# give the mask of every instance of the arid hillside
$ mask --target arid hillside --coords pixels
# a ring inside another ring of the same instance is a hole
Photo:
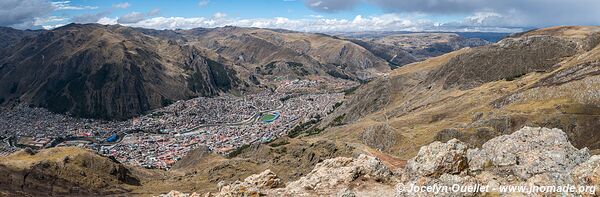
[[[137,115],[148,110],[164,106],[178,100],[187,99],[202,95],[207,96],[213,95],[243,86],[232,68],[202,56],[198,50],[190,46],[184,46],[137,32],[126,27],[114,26],[104,26],[92,24],[84,25],[71,24],[54,30],[42,33],[37,36],[24,38],[12,48],[10,53],[0,58],[0,103],[23,102],[48,109],[54,112],[67,113],[78,116],[111,119],[122,119]]]
[[[353,42],[364,47],[376,55],[386,60],[395,67],[400,67],[405,65],[441,55],[466,47],[476,47],[491,44],[487,41],[479,38],[465,38],[453,33],[397,33],[399,34],[381,35],[383,36],[373,35],[365,35],[355,39],[349,39]]]
[[[600,124],[600,27],[556,27],[532,31],[510,37],[492,45],[464,49],[393,70],[347,93],[346,101],[322,121],[294,135],[266,143],[246,146],[225,156],[215,154],[203,148],[192,151],[169,171],[141,169],[122,165],[77,148],[54,148],[37,153],[21,152],[0,159],[0,169],[11,175],[2,180],[8,186],[0,192],[16,191],[20,194],[34,195],[49,191],[58,194],[121,194],[149,196],[176,190],[187,193],[197,192],[203,194],[207,192],[220,196],[243,194],[292,195],[334,195],[354,192],[359,195],[391,195],[399,185],[415,183],[419,185],[466,183],[552,183],[551,173],[560,173],[561,180],[597,185],[597,157],[600,147],[598,135]],[[45,180],[54,180],[61,185],[49,188],[47,184],[38,185]],[[543,153],[553,151],[560,156],[550,157]],[[559,129],[532,128],[524,126],[536,126]],[[33,168],[35,176],[27,175]],[[108,184],[113,190],[104,190]],[[544,161],[540,165],[532,161]]]
[[[596,133],[600,132],[600,44],[600,27],[555,27],[532,31],[504,39],[494,44],[476,48],[464,49],[394,70],[390,74],[366,84],[352,93],[353,97],[345,103],[331,116],[319,125],[320,129],[332,126],[317,137],[360,143],[398,157],[407,159],[415,155],[419,147],[434,141],[447,141],[455,137],[476,146],[496,136],[513,132],[524,125],[552,127],[559,128],[565,131],[574,145],[579,148],[587,147],[593,150],[600,149],[599,139]]]
[[[43,150],[39,152],[29,151],[22,151],[0,159],[0,171],[4,175],[0,179],[0,195],[15,196],[37,196],[60,195],[103,195],[120,194],[130,192],[131,188],[140,186],[142,182],[139,177],[149,178],[155,175],[145,173],[142,177],[130,168],[108,158],[102,157],[91,151],[73,147],[74,148],[56,148]]]
[[[355,80],[368,80],[389,71],[390,67],[387,62],[374,55],[362,47],[351,42],[322,34],[303,33],[281,30],[274,30],[254,28],[225,27],[213,29],[194,29],[180,32],[188,39],[189,44],[212,51],[222,57],[242,66],[258,75],[269,76],[287,76],[300,77],[308,75],[328,75],[339,78]]]
[[[184,100],[200,96],[213,96],[228,93],[239,95],[277,86],[278,81],[284,79],[315,79],[327,81],[339,81],[366,82],[390,72],[393,68],[418,60],[440,55],[438,52],[422,54],[415,59],[409,54],[388,45],[382,48],[376,48],[336,37],[322,34],[255,28],[226,27],[206,29],[202,28],[186,30],[157,30],[110,25],[88,24],[70,24],[53,30],[25,31],[8,28],[0,29],[1,38],[0,75],[0,104],[26,103],[33,106],[47,108],[51,111],[81,117],[109,119],[124,119],[136,116],[179,100]],[[423,50],[446,51],[471,46],[467,44],[455,44],[463,38],[422,34],[409,40],[429,47]],[[411,59],[400,63],[386,58],[392,54],[398,60]],[[456,43],[442,46],[436,43]]]

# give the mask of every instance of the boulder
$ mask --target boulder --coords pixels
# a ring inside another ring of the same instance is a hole
[[[282,186],[282,181],[274,173],[269,170],[267,170],[259,174],[252,175],[248,177],[242,181],[237,181],[231,184],[222,186],[220,187],[220,191],[215,196],[219,197],[232,196],[256,196],[263,195],[264,190],[272,189],[277,187]]]
[[[340,185],[349,183],[360,177],[368,178],[379,181],[384,181],[390,178],[392,174],[390,170],[377,158],[361,154],[357,159],[352,158],[340,157],[326,160],[321,163],[317,164],[315,168],[308,174],[297,181],[289,183],[287,187],[291,190],[316,190],[329,188],[333,188]]]
[[[189,194],[184,193],[177,191],[173,190],[169,192],[170,193],[160,195],[160,197],[200,197],[200,195],[194,192],[195,193]]]
[[[345,189],[340,190],[337,195],[339,197],[356,197],[356,194],[351,190],[347,188],[343,188]]]
[[[541,173],[566,173],[576,166],[589,158],[589,153],[587,147],[579,150],[570,143],[565,133],[558,129],[524,127],[524,128],[509,135],[505,135],[497,137],[485,143],[481,149],[473,149],[468,151],[469,167],[471,173],[476,173],[483,170],[490,170],[500,174],[507,175],[513,174],[524,180]]]
[[[597,191],[600,187],[600,155],[593,155],[590,159],[574,168],[573,169],[570,174],[573,179],[575,186],[595,186]],[[599,191],[584,192],[582,195],[587,196],[600,196],[600,189]]]
[[[422,147],[416,156],[408,161],[405,171],[409,179],[425,176],[426,177],[433,177],[437,178],[443,174],[459,174],[468,168],[467,151],[468,146],[454,138],[446,143],[434,142],[427,146]]]

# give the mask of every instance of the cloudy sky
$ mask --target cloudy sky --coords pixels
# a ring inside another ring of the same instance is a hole
[[[186,29],[198,27],[217,27],[229,25],[249,27],[278,28],[315,32],[348,31],[484,31],[499,32],[517,32],[532,28],[562,25],[600,25],[600,0],[594,0],[82,0],[62,1],[40,0],[0,0],[0,26],[7,26],[22,29],[51,29],[70,23],[89,23],[116,24],[157,29]]]

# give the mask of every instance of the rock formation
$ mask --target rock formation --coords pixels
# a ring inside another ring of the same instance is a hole
[[[597,156],[590,157],[587,148],[577,149],[569,142],[564,132],[558,129],[524,127],[524,128],[510,135],[499,136],[485,143],[481,148],[464,150],[465,144],[455,139],[443,144],[438,142],[421,148],[420,154],[416,158],[436,159],[443,158],[455,158],[447,160],[452,162],[423,163],[417,162],[409,162],[402,176],[402,180],[396,187],[407,188],[411,185],[422,186],[431,186],[435,185],[451,187],[456,184],[465,186],[478,184],[489,188],[488,192],[508,196],[516,195],[513,193],[501,193],[499,187],[504,186],[534,185],[543,186],[563,186],[567,185],[586,186],[600,186],[596,180],[600,178],[597,170],[600,163]],[[451,192],[447,193],[416,193],[422,196],[474,196],[484,194],[479,192]],[[426,163],[430,169],[440,169],[427,174],[416,172],[412,169],[418,169]],[[566,195],[585,195],[592,196],[598,194],[583,193],[562,193]],[[405,192],[400,196],[413,196],[415,193]],[[544,193],[534,193],[530,195],[542,196],[549,195]],[[468,164],[463,162],[463,158],[468,159]],[[549,193],[553,195],[563,195],[559,193]],[[438,150],[432,153],[428,150]],[[457,169],[451,171],[446,169]],[[437,148],[441,146],[445,149]]]
[[[297,180],[288,183],[284,186],[279,178],[269,170],[249,177],[245,180],[223,185],[218,193],[205,195],[212,196],[256,196],[260,195],[275,196],[437,196],[470,196],[493,195],[507,196],[522,195],[544,196],[567,195],[598,196],[600,192],[591,189],[579,192],[549,193],[534,192],[530,193],[502,192],[501,186],[551,186],[600,187],[600,156],[591,156],[586,148],[580,149],[573,147],[562,130],[556,129],[525,127],[509,135],[503,135],[490,140],[480,148],[471,148],[466,144],[455,139],[444,143],[436,142],[421,148],[418,155],[407,162],[405,167],[392,171],[377,158],[365,155],[361,155],[356,158],[340,157],[326,160],[316,166],[311,172]],[[456,191],[449,189],[437,192],[413,191],[412,187],[438,186],[451,188],[456,185],[465,187],[479,185],[479,189],[470,190],[466,189]]]

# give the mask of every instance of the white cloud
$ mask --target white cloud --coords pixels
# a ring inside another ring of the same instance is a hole
[[[135,23],[143,20],[147,17],[146,16],[144,13],[136,12],[133,12],[126,14],[120,17],[119,16],[118,22],[121,23]]]
[[[39,26],[48,25],[48,23],[54,23],[64,21],[68,19],[63,17],[57,16],[50,16],[48,17],[35,17],[34,20],[33,24],[36,26]]]
[[[114,8],[125,9],[130,7],[131,5],[127,2],[122,2],[124,3],[120,3],[114,4],[111,6]]]
[[[493,12],[477,12],[473,14],[475,15],[469,16],[466,19],[475,24],[483,24],[485,21],[490,19],[491,18],[501,18],[502,16],[503,15]]]
[[[97,23],[104,25],[114,25],[118,24],[118,19],[117,17],[113,18],[105,17],[100,18],[97,22]]]
[[[160,10],[158,9],[153,9],[147,13],[133,12],[126,14],[118,18],[117,22],[119,23],[126,24],[136,23],[140,21],[145,20],[149,17],[151,17],[156,16],[160,14]]]
[[[55,10],[83,10],[94,9],[98,9],[98,7],[94,6],[88,6],[74,5],[70,5],[71,1],[54,1],[56,2],[51,2],[51,3]]]
[[[210,0],[199,0],[198,2],[198,6],[203,7],[207,6],[210,2]]]
[[[107,11],[103,11],[105,12],[92,13],[79,15],[72,18],[71,19],[72,22],[79,23],[94,23],[98,21],[100,19],[109,15],[111,13]]]
[[[146,14],[149,16],[156,16],[160,14],[160,9],[154,9],[150,11]]]
[[[60,27],[67,25],[68,24],[61,23],[60,24],[50,25],[43,25],[42,28],[48,30],[54,29]]]
[[[291,19],[283,17],[246,19],[232,18],[216,13],[213,17],[209,18],[199,17],[188,18],[182,17],[158,17],[150,18],[131,23],[120,23],[123,25],[156,29],[188,29],[200,27],[208,28],[228,26],[252,27],[282,29],[310,32],[354,31],[490,31],[513,32],[522,31],[522,29],[516,28],[481,27],[470,25],[467,21],[475,18],[465,18],[465,21],[461,21],[453,23],[439,23],[426,19],[421,15],[417,15],[413,16],[409,15],[387,14],[375,16],[366,16],[358,15],[351,20],[343,19],[317,18]],[[103,24],[116,21],[104,19]]]
[[[539,27],[563,25],[598,25],[600,22],[600,13],[597,8],[600,8],[600,1],[596,0],[304,0],[307,7],[314,10],[324,12],[333,12],[349,10],[362,3],[366,3],[379,7],[388,13],[404,14],[411,13],[423,13],[442,17],[454,15],[472,15],[483,20],[477,21],[473,21],[495,26],[501,26],[505,24],[510,24],[514,26],[529,27]],[[495,13],[501,16],[485,16],[490,13]]]
[[[0,0],[0,26],[9,26],[17,28],[31,28],[34,26],[34,22],[36,18],[41,18],[47,16],[53,10],[53,6],[49,2],[45,0]]]
[[[224,18],[228,15],[227,14],[220,12],[216,12],[213,16],[213,18],[219,19],[220,18]]]
[[[318,11],[331,13],[334,12],[351,9],[358,3],[363,0],[304,0],[305,5],[307,6],[311,9]]]

